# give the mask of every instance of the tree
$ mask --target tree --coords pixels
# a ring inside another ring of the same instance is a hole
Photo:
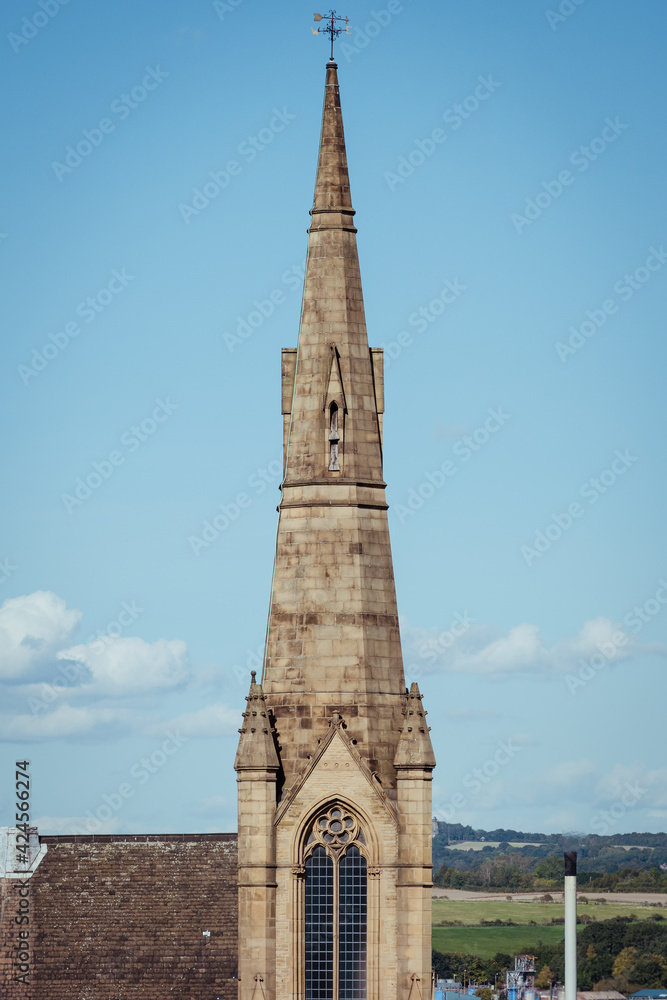
[[[594,959],[598,957],[598,954],[593,944],[589,944],[587,949],[586,956],[587,959]]]
[[[628,969],[633,965],[638,954],[636,947],[626,947],[618,954],[613,964],[612,971],[613,978],[626,977]]]
[[[633,982],[641,984],[643,988],[652,989],[660,989],[667,984],[667,964],[661,955],[650,953],[642,953],[628,970],[628,978]]]
[[[466,955],[466,976],[468,985],[484,978],[485,970],[481,959],[475,955]]]
[[[508,968],[512,967],[512,956],[507,953],[496,953],[493,960],[495,962],[503,968]]]
[[[635,946],[641,952],[650,952],[659,953],[667,958],[667,928],[664,924],[651,921],[641,921],[626,929],[626,938],[622,944],[629,946]]]
[[[539,878],[558,880],[562,880],[564,871],[564,861],[562,856],[552,856],[538,862],[535,868],[534,874]]]
[[[481,987],[475,991],[474,995],[478,997],[482,1000],[492,1000],[493,994],[491,988],[487,987]]]
[[[549,989],[554,981],[555,977],[549,966],[545,964],[541,969],[535,980],[535,985],[540,989]]]

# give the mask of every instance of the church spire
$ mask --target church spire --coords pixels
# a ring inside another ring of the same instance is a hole
[[[286,787],[290,787],[301,773],[334,712],[342,714],[359,751],[391,797],[395,794],[394,757],[403,718],[405,689],[382,469],[381,414],[383,407],[382,352],[368,347],[336,63],[327,63],[321,137],[297,350],[283,350],[283,393],[285,464],[264,674],[265,698],[275,720]]]
[[[322,125],[317,173],[313,208],[310,213],[313,218],[312,231],[339,221],[339,228],[347,227],[352,229],[352,218],[355,214],[351,202],[350,188],[336,63],[332,60],[327,64]],[[341,220],[317,218],[322,214],[343,215],[348,218]]]
[[[283,412],[290,415],[285,424],[285,483],[318,482],[364,482],[383,487],[380,424],[382,372],[378,352],[369,352],[352,206],[336,63],[328,62],[318,165],[311,221],[298,350],[284,353],[284,361]],[[332,459],[332,434],[336,453]]]
[[[418,688],[406,692],[382,469],[381,418],[383,403],[382,351],[368,348],[336,65],[327,63],[322,129],[297,348],[283,349],[284,472],[262,687],[253,678],[237,758],[239,813],[239,1000],[278,1000],[314,996],[399,1000],[428,995],[431,965],[431,781],[434,762]]]

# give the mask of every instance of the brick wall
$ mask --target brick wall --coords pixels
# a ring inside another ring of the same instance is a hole
[[[237,1000],[237,834],[205,835],[42,837],[48,851],[31,880],[31,988],[6,982],[7,965],[0,964],[0,995],[7,1000],[185,1000]],[[1,931],[5,930],[12,906],[6,906]]]

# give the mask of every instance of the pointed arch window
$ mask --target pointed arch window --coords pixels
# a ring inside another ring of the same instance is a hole
[[[328,435],[329,449],[329,471],[340,471],[339,458],[339,444],[340,440],[339,429],[339,410],[336,402],[332,402],[329,409],[329,431]]]
[[[356,817],[342,806],[336,805],[317,817],[306,843],[305,879],[305,1000],[367,1000],[367,924],[368,916],[367,893],[368,875],[364,834]]]

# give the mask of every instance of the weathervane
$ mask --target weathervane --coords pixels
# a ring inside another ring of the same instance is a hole
[[[339,17],[334,10],[330,10],[328,14],[324,15],[317,13],[314,14],[314,20],[318,22],[323,20],[327,22],[326,26],[320,27],[317,29],[311,29],[313,34],[324,33],[329,35],[331,40],[331,62],[334,58],[334,41],[337,36],[341,34],[344,29],[349,36],[350,32],[348,25],[349,23],[349,18]],[[345,22],[346,28],[336,27],[336,22]]]

